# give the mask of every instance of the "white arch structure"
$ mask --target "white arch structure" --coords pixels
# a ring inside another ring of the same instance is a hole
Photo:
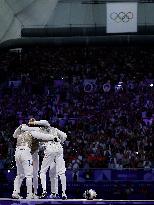
[[[0,0],[0,43],[6,40],[11,39],[20,38],[21,36],[21,31],[22,27],[40,26],[42,27],[46,25],[49,19],[50,19],[57,4],[58,0]]]

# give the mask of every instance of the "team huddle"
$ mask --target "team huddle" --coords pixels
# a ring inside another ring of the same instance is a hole
[[[45,198],[47,195],[46,175],[49,168],[49,173],[51,185],[51,194],[49,198],[59,198],[58,191],[58,177],[60,177],[62,188],[62,199],[67,199],[66,192],[66,180],[65,171],[66,173],[65,162],[63,156],[63,144],[67,137],[65,133],[56,128],[50,126],[49,121],[44,120],[37,121],[33,118],[29,120],[28,125],[24,124],[20,125],[14,132],[13,137],[17,139],[15,155],[15,159],[17,168],[17,175],[14,181],[14,190],[12,196],[14,198],[19,199],[21,198],[20,193],[20,189],[23,179],[26,178],[27,195],[27,199],[38,198],[38,174],[40,173],[41,184],[43,192],[42,193],[41,198]],[[41,165],[41,169],[39,171],[39,150],[41,145],[45,146],[44,147],[44,157]]]

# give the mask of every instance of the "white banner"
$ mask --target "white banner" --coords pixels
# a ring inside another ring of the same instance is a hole
[[[137,32],[137,3],[108,3],[106,4],[107,10],[107,30],[106,28],[107,33],[118,33],[133,32]]]

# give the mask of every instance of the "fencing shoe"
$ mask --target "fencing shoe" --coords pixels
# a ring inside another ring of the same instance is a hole
[[[21,197],[18,193],[14,192],[13,191],[12,198],[15,199],[22,199],[24,197]]]

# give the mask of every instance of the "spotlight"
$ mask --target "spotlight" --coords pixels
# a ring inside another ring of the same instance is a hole
[[[151,82],[150,87],[153,87],[153,83],[152,84]]]

